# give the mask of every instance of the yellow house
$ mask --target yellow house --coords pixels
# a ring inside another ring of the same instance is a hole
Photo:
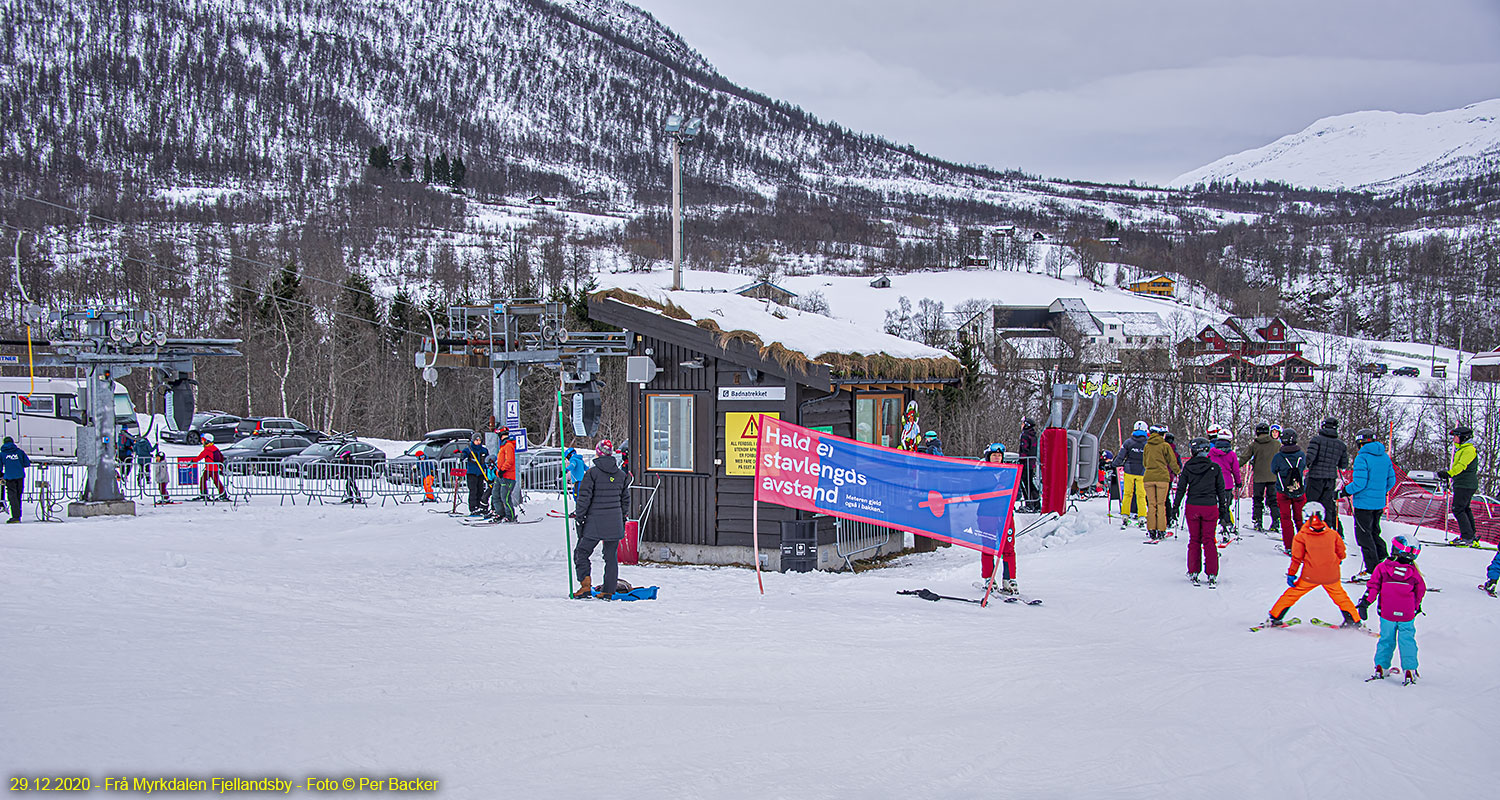
[[[1128,289],[1135,293],[1166,297],[1173,297],[1175,292],[1175,279],[1165,275],[1158,275],[1151,278],[1129,284]]]

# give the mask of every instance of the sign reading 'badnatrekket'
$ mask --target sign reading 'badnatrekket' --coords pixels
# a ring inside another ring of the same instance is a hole
[[[784,401],[786,397],[786,386],[755,387],[721,386],[718,390],[718,400],[723,401],[743,400],[748,401]]]

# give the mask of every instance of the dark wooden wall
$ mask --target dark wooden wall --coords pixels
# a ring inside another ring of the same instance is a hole
[[[651,356],[662,372],[645,388],[638,384],[630,384],[631,471],[633,479],[642,486],[659,486],[650,515],[641,534],[642,541],[704,545],[715,545],[714,505],[716,469],[713,463],[716,447],[714,419],[716,357],[648,336],[638,336],[632,353]],[[695,398],[695,471],[691,473],[647,471],[648,434],[645,428],[647,394],[674,393],[692,394]],[[699,358],[707,359],[704,368],[684,368],[679,364]]]

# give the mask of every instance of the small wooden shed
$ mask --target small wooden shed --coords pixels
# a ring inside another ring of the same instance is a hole
[[[832,434],[888,446],[899,445],[903,409],[916,392],[956,383],[961,366],[949,353],[841,320],[766,304],[733,294],[663,292],[649,298],[616,289],[592,295],[589,302],[590,319],[628,330],[632,355],[651,357],[658,371],[649,382],[629,384],[627,395],[632,479],[659,489],[641,539],[642,556],[651,560],[711,564],[752,564],[756,556],[751,545],[754,456],[758,414],[765,413]],[[760,506],[760,561],[765,568],[779,568],[781,522],[815,519],[820,568],[834,568],[844,563],[835,544],[841,522],[777,506]],[[899,549],[902,537],[898,532],[887,547],[865,552],[866,558]]]

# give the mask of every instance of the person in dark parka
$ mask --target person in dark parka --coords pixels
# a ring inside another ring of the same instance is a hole
[[[4,498],[9,502],[10,514],[7,523],[19,523],[22,510],[23,484],[26,470],[31,464],[29,457],[14,441],[11,437],[7,436],[0,445],[0,472],[3,472],[4,488]]]
[[[1317,434],[1310,439],[1305,449],[1305,481],[1307,502],[1317,503],[1323,506],[1323,517],[1325,522],[1342,536],[1342,529],[1338,517],[1336,486],[1339,471],[1350,468],[1350,458],[1347,446],[1339,437],[1339,423],[1336,418],[1327,417]]]
[[[579,526],[579,540],[573,552],[580,588],[572,595],[576,598],[586,598],[592,595],[590,559],[595,548],[602,544],[605,569],[597,598],[611,600],[618,583],[618,544],[625,536],[625,515],[629,505],[630,476],[620,469],[614,458],[612,441],[606,439],[597,444],[594,462],[577,486],[577,508],[574,515]]]

